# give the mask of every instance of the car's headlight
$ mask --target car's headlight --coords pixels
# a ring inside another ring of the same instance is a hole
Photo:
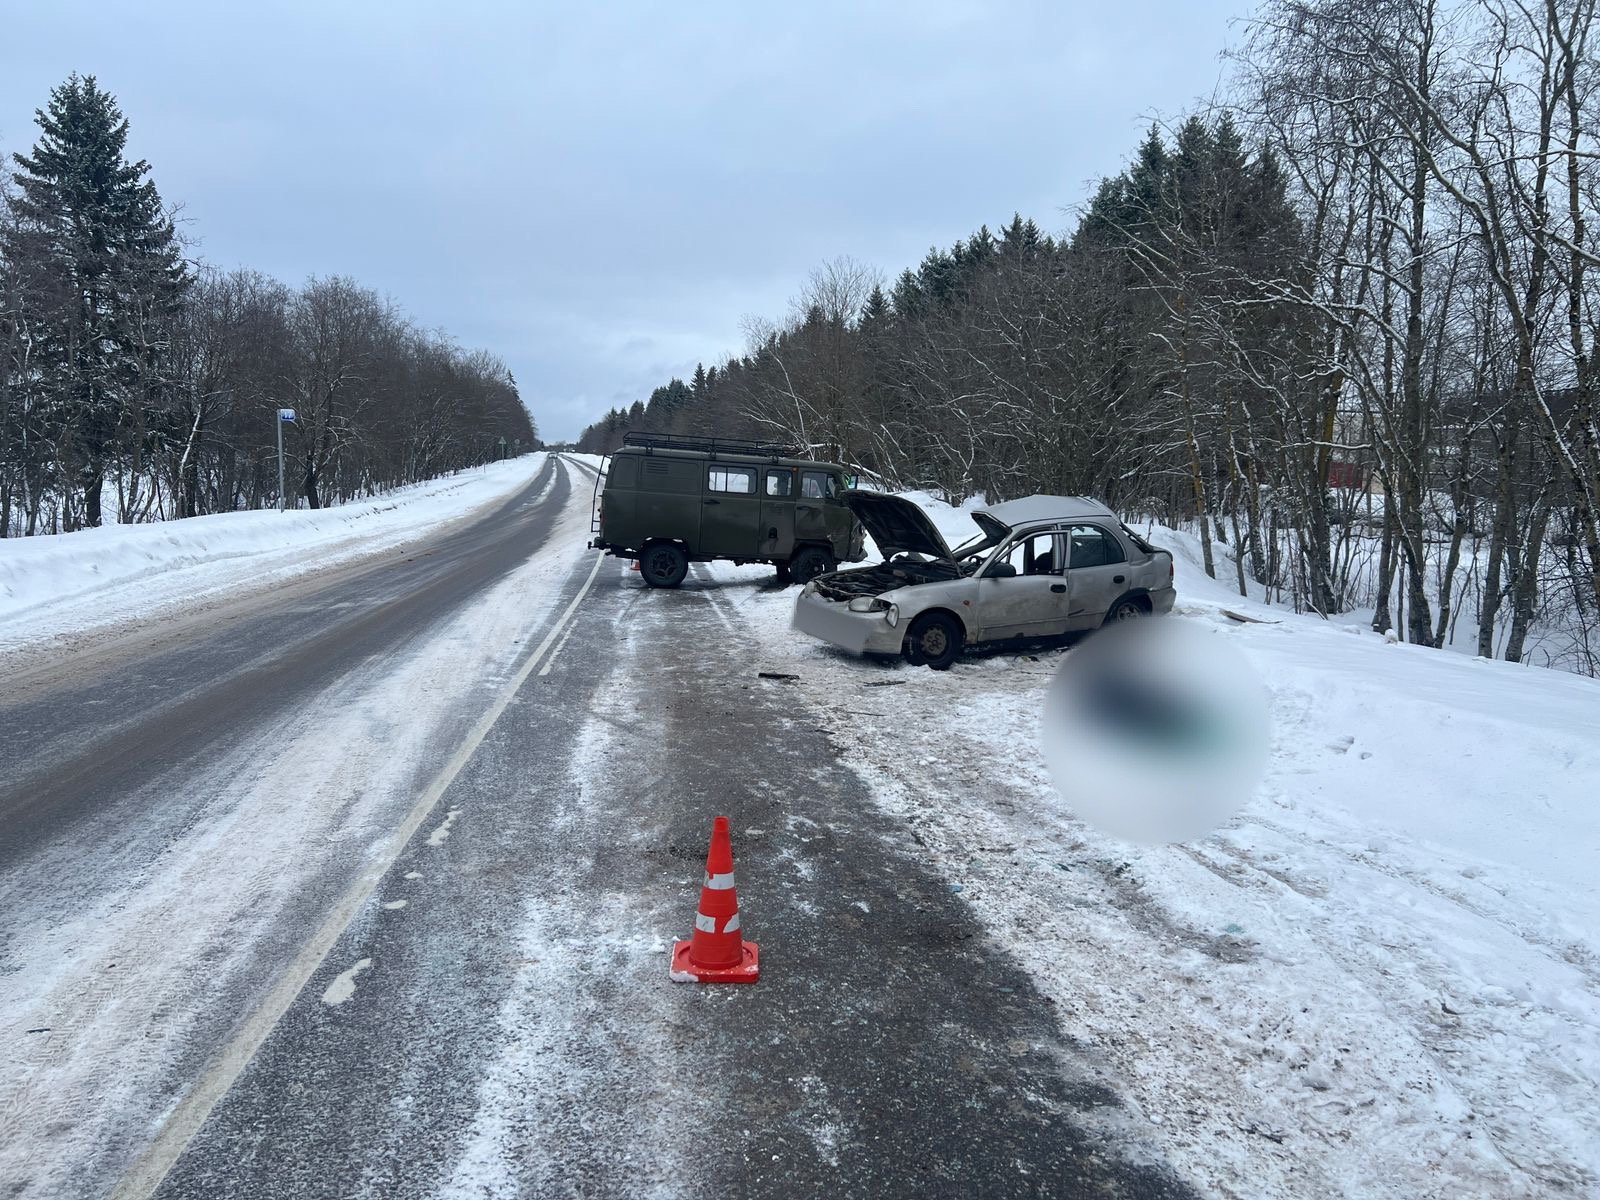
[[[849,601],[848,607],[850,611],[858,613],[876,613],[885,612],[892,606],[880,597],[856,597]]]

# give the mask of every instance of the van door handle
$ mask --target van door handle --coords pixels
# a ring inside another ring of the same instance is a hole
[[[705,499],[703,504],[710,505],[717,505],[721,502],[717,499]]]
[[[1053,593],[1062,594],[1066,592],[1066,586],[1063,584],[1052,584],[1049,590]]]
[[[1125,576],[1120,574],[1113,577],[1113,582],[1120,584],[1125,582]]]

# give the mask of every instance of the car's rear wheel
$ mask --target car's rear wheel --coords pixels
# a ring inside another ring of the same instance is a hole
[[[819,548],[813,547],[805,547],[790,560],[789,567],[793,580],[802,584],[807,583],[818,576],[834,571],[837,565],[831,554]]]
[[[1106,624],[1139,619],[1150,615],[1149,611],[1138,598],[1128,597],[1120,600],[1113,605],[1106,618]]]
[[[904,649],[905,658],[914,665],[925,665],[935,670],[946,670],[960,657],[964,643],[964,632],[959,621],[949,614],[936,612],[922,615],[912,624],[908,632]]]
[[[656,542],[646,546],[639,559],[640,574],[650,587],[669,588],[678,586],[685,577],[688,567],[688,558],[683,549],[675,544],[666,542]]]

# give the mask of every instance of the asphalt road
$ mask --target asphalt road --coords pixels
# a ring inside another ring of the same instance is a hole
[[[838,761],[799,684],[758,679],[734,596],[697,569],[678,592],[651,592],[617,562],[581,554],[551,581],[495,688],[451,678],[451,718],[432,724],[413,792],[438,784],[437,802],[385,858],[359,849],[333,854],[274,906],[229,982],[188,992],[182,1048],[123,1115],[96,1115],[95,1154],[73,1170],[6,1179],[0,1195],[43,1195],[41,1181],[78,1195],[410,1197],[457,1196],[1180,1196],[1169,1172],[1120,1147],[1115,1097],[1095,1083],[1046,1002],[917,856],[915,840],[877,814],[858,776]],[[173,643],[45,672],[0,706],[0,897],[68,919],[105,875],[162,870],[162,847],[199,821],[218,760],[341,680],[375,678],[539,553],[589,491],[586,472],[552,459],[549,473],[496,512],[403,560],[345,573],[314,590],[176,633]],[[763,980],[753,987],[706,989],[667,981],[670,939],[688,935],[712,816],[732,817],[745,934],[762,944]],[[414,793],[374,810],[403,834]],[[25,940],[32,925],[0,917],[0,932]],[[53,1079],[43,1066],[31,1076],[35,1103]],[[355,896],[348,923],[327,918]],[[72,868],[40,875],[51,854]]]

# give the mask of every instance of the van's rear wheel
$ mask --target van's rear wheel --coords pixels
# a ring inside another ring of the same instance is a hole
[[[669,588],[678,586],[686,576],[689,560],[682,548],[672,543],[658,542],[646,546],[639,559],[640,573],[647,584],[652,587]]]
[[[837,563],[829,553],[816,547],[808,547],[803,549],[790,560],[789,567],[793,580],[802,584],[808,583],[817,576],[831,572],[836,569]]]
[[[925,665],[935,670],[946,670],[960,657],[964,642],[964,631],[959,621],[949,614],[936,612],[922,615],[912,625],[907,635],[904,651],[906,659],[914,665]]]

